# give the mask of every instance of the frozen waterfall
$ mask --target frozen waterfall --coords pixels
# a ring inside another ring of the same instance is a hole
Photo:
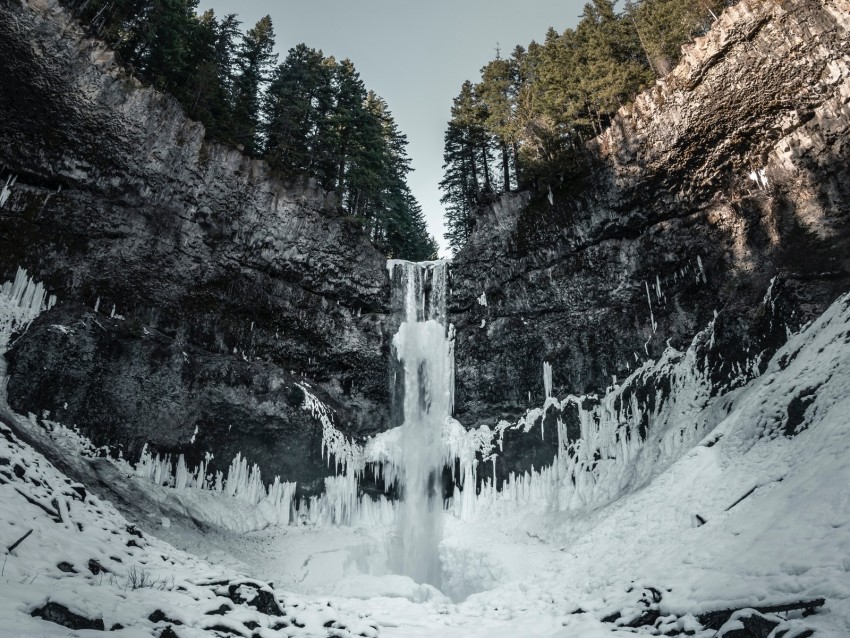
[[[398,479],[403,494],[397,521],[397,541],[392,559],[398,572],[419,581],[440,587],[441,572],[438,549],[441,538],[443,449],[442,434],[444,424],[451,413],[453,398],[453,351],[450,328],[445,325],[447,266],[445,262],[417,263],[394,261],[389,264],[392,276],[394,297],[403,308],[401,324],[393,340],[393,347],[403,373],[403,423],[399,432],[400,469]]]

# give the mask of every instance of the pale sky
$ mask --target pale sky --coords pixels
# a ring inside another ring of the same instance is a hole
[[[560,31],[577,23],[585,0],[431,0],[415,2],[406,0],[279,0],[200,0],[199,11],[213,8],[218,16],[237,12],[245,30],[267,13],[272,16],[281,62],[290,47],[302,42],[338,59],[351,58],[368,89],[374,90],[386,100],[400,128],[409,138],[408,150],[414,170],[408,179],[412,191],[422,205],[430,230],[445,251],[443,214],[438,183],[442,177],[442,153],[443,137],[452,101],[464,80],[478,81],[481,67],[495,56],[497,44],[508,55],[517,43],[525,46],[533,39],[542,42],[549,25]]]

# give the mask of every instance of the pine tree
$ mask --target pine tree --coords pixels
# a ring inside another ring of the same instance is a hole
[[[501,157],[502,179],[502,187],[505,192],[511,190],[510,165],[510,151],[514,145],[518,131],[514,116],[517,87],[516,77],[518,70],[511,61],[498,57],[482,68],[482,79],[475,89],[486,114],[483,124],[485,128],[494,138]]]
[[[261,90],[270,78],[272,70],[277,60],[277,54],[273,53],[274,41],[274,32],[270,16],[265,16],[243,36],[236,59],[238,74],[234,84],[233,117],[233,141],[243,147],[246,153],[256,155],[261,147],[260,133],[261,125]]]
[[[329,115],[335,104],[335,90],[333,86],[333,65],[328,63],[321,52],[300,44],[289,51],[285,60],[275,71],[266,96],[265,111],[267,117],[265,154],[270,163],[289,178],[302,174],[315,174],[317,166],[327,163],[321,159],[327,154],[326,148],[329,125]]]
[[[646,56],[656,75],[661,76],[666,75],[679,60],[682,45],[688,42],[695,36],[703,34],[710,26],[727,3],[723,0],[643,0],[639,2],[628,2],[626,6],[626,16],[634,28]]]
[[[467,128],[453,121],[448,124],[444,139],[443,167],[444,175],[439,185],[443,193],[440,201],[445,207],[446,239],[453,250],[458,250],[466,243],[474,226],[474,214],[478,203],[480,190],[473,162],[474,154],[470,153]]]

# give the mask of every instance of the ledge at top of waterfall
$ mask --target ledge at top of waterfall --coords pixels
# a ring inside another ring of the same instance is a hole
[[[392,286],[393,307],[399,315],[401,321],[413,322],[435,320],[447,326],[446,309],[446,297],[448,285],[449,261],[444,260],[421,262],[410,262],[402,260],[388,260],[387,264]]]

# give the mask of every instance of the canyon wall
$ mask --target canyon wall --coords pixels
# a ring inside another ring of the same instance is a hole
[[[0,187],[7,186],[0,203],[0,281],[11,279],[20,265],[59,298],[58,306],[34,324],[9,353],[9,402],[18,412],[49,413],[51,419],[81,428],[99,444],[119,445],[133,459],[147,441],[161,452],[183,452],[196,463],[208,451],[224,467],[238,450],[262,466],[266,479],[297,480],[303,493],[321,491],[328,469],[321,459],[322,425],[303,408],[303,384],[336,410],[335,425],[355,437],[386,428],[388,344],[383,326],[390,292],[384,258],[354,224],[340,215],[333,196],[309,181],[282,183],[263,162],[206,140],[203,126],[187,119],[174,99],[142,85],[119,66],[109,48],[89,37],[55,0],[2,1],[0,13]]]
[[[517,420],[528,408],[544,404],[543,362],[552,364],[553,396],[600,394],[670,346],[685,351],[696,334],[714,321],[712,340],[700,346],[702,372],[712,379],[715,395],[756,375],[789,333],[821,313],[850,283],[850,3],[843,0],[743,1],[725,11],[709,33],[686,47],[678,68],[618,113],[607,131],[589,144],[589,166],[585,174],[566,179],[549,193],[507,195],[480,216],[470,242],[454,260],[450,312],[457,329],[457,418],[468,426]],[[556,442],[556,417],[575,430],[576,414],[547,414],[552,424],[538,432],[531,450],[514,437],[506,469],[524,470],[550,459]],[[664,392],[663,380],[652,378],[656,388],[642,388],[642,395]]]
[[[283,183],[261,162],[205,140],[203,126],[186,119],[175,101],[125,75],[108,49],[85,34],[55,0],[0,3],[0,189],[0,281],[23,266],[61,301],[19,337],[8,355],[8,395],[12,407],[80,427],[98,443],[119,445],[133,458],[145,443],[198,460],[209,450],[223,466],[239,450],[261,465],[265,476],[299,481],[302,495],[317,493],[330,469],[321,461],[321,425],[305,409],[305,390],[333,407],[337,428],[357,438],[389,427],[388,368],[392,325],[386,262],[354,225],[338,214],[333,196],[308,181]],[[549,410],[528,425],[536,437],[506,431],[499,475],[552,461],[561,421],[568,436],[576,436],[579,409],[671,346],[683,352],[708,325],[712,331],[693,351],[712,398],[758,374],[789,333],[819,314],[850,282],[850,3],[846,0],[745,0],[725,11],[709,33],[687,47],[678,68],[618,113],[606,133],[589,143],[587,171],[566,177],[551,191],[507,194],[479,216],[472,238],[452,263],[449,314],[456,327],[456,416],[466,427],[515,421],[545,401],[543,363],[552,365],[552,396],[582,395],[561,412]],[[663,372],[645,372],[630,379],[625,395],[657,407],[671,387]]]

